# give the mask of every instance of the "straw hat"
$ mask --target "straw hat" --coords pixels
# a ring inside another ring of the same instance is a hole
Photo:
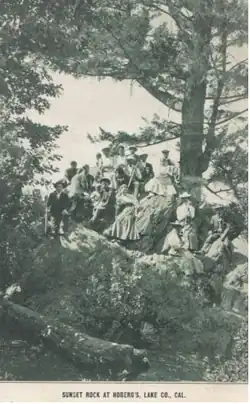
[[[148,154],[147,153],[143,153],[139,155],[140,158],[144,157],[148,157]]]
[[[125,155],[126,159],[129,160],[134,160],[135,161],[136,160],[135,156],[128,151],[127,151]]]
[[[188,198],[192,197],[190,196],[192,195],[186,192],[183,193],[178,197],[182,199]]]
[[[163,151],[162,149],[162,154],[165,155],[169,155],[170,151],[166,149],[164,149]]]
[[[109,178],[105,177],[103,177],[100,181],[101,184],[103,182],[109,185],[111,184],[111,182]]]
[[[137,152],[136,151],[138,150],[136,146],[130,146],[128,149],[128,150],[133,151]]]
[[[53,185],[56,189],[57,185],[61,184],[59,185],[62,185],[65,189],[67,187],[67,183],[66,180],[62,179],[58,180],[57,181],[53,183]]]

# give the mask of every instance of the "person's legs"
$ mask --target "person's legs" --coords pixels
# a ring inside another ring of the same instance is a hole
[[[51,216],[51,231],[52,235],[57,236],[59,232],[61,220],[62,219],[62,215],[60,214],[56,215],[58,216]]]
[[[63,233],[67,233],[68,231],[69,218],[68,215],[64,214],[63,216],[62,214],[62,225]]]

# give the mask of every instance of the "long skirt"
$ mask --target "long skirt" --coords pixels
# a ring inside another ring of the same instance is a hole
[[[135,215],[135,208],[132,206],[127,206],[117,217],[115,221],[112,226],[109,227],[103,234],[107,236],[115,239],[124,240],[134,241],[140,239],[139,233],[138,233],[136,224]]]
[[[174,195],[178,194],[169,176],[160,176],[159,177],[155,177],[148,181],[145,185],[145,190],[146,192],[150,192],[160,196],[165,196],[165,197]]]

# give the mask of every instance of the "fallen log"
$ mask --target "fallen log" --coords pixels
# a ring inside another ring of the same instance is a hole
[[[148,362],[145,350],[139,350],[130,345],[120,344],[93,337],[85,333],[79,332],[71,326],[62,323],[56,319],[52,319],[20,305],[15,304],[7,299],[0,300],[0,312],[5,321],[5,324],[9,322],[22,331],[27,335],[40,340],[47,347],[64,355],[77,366],[86,370],[94,369],[100,374],[116,375],[125,371],[125,374],[133,374],[133,377],[148,369]]]

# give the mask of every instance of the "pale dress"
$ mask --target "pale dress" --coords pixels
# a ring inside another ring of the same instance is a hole
[[[176,167],[169,165],[167,166],[161,166],[159,175],[158,176],[151,179],[145,184],[145,191],[153,193],[157,195],[164,196],[172,196],[177,194],[177,192],[173,183],[173,179],[176,175]]]
[[[180,223],[182,226],[182,236],[183,248],[193,250],[197,250],[198,248],[198,240],[195,226],[193,221],[195,217],[195,208],[189,203],[182,203],[177,209],[176,213],[177,219]]]
[[[115,221],[104,233],[105,235],[115,239],[131,241],[135,241],[140,239],[136,224],[136,208],[135,206],[136,202],[135,198],[131,195],[127,194],[120,195],[118,194],[116,198],[117,203],[125,206],[121,213],[117,216]]]

